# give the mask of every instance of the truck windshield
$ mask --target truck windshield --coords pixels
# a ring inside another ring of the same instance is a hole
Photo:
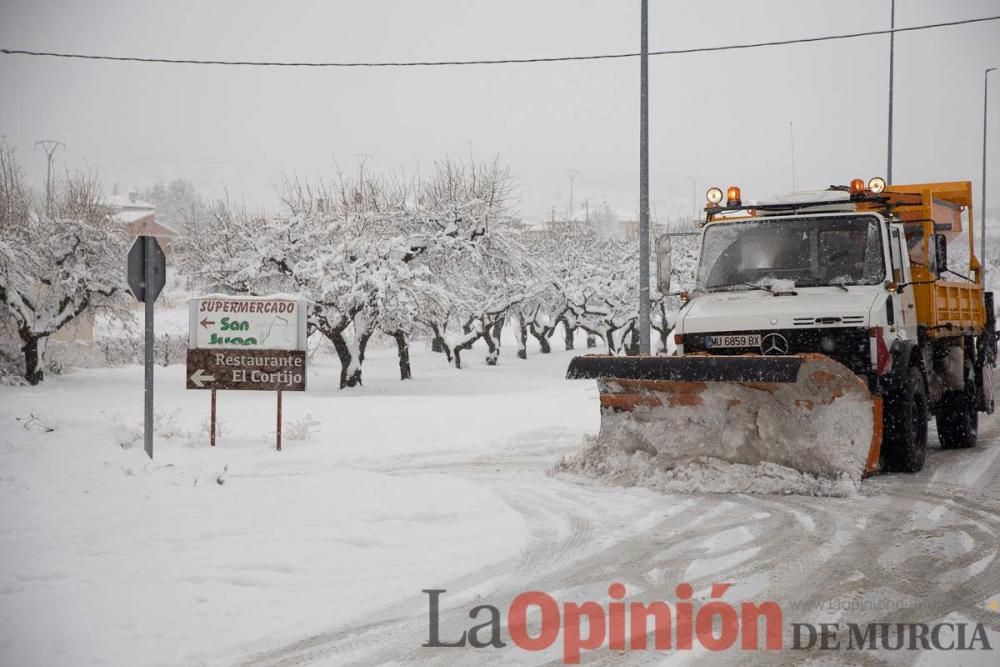
[[[884,280],[885,272],[880,225],[877,218],[870,216],[746,220],[711,224],[705,230],[696,286],[703,291],[747,290],[757,287],[770,288],[779,284],[788,286],[857,285],[877,284]]]

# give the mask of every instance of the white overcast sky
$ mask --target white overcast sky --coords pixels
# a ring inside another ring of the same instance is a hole
[[[283,174],[321,175],[364,158],[371,169],[417,171],[448,155],[501,156],[521,183],[522,211],[528,219],[566,211],[570,170],[575,170],[575,200],[608,203],[630,217],[637,208],[639,60],[418,69],[269,69],[74,61],[0,54],[0,133],[16,148],[33,183],[44,180],[44,158],[34,141],[52,137],[68,144],[58,155],[58,168],[88,165],[98,170],[106,186],[125,190],[179,177],[191,180],[210,197],[227,190],[251,204],[270,205]],[[236,59],[376,61],[551,56],[639,50],[639,0],[347,0],[320,2],[249,0],[152,2],[148,0],[69,1],[0,0],[0,47],[120,55]],[[691,212],[693,184],[700,204],[705,186],[739,184],[747,200],[791,189],[790,122],[794,125],[796,180],[800,189],[884,174],[886,159],[888,36],[820,43],[651,59],[651,184],[654,212],[661,219]],[[978,194],[981,167],[983,69],[1000,65],[1000,21],[896,35],[895,182],[973,179]],[[862,31],[889,27],[890,0],[650,0],[650,49],[669,49]],[[897,0],[897,27],[1000,14],[1000,0]],[[1000,199],[1000,75],[991,74],[990,149],[992,208]]]

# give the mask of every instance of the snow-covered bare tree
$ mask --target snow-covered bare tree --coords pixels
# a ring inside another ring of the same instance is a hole
[[[361,384],[363,359],[369,339],[381,327],[390,326],[400,348],[402,370],[408,372],[406,336],[413,326],[404,321],[415,308],[413,292],[422,286],[423,271],[409,269],[409,260],[422,249],[408,244],[407,237],[397,232],[405,225],[399,218],[405,214],[406,190],[388,181],[367,180],[357,183],[341,177],[334,186],[287,181],[282,192],[284,207],[278,214],[253,213],[228,203],[214,208],[213,243],[208,242],[188,228],[176,246],[183,271],[210,288],[214,286],[238,292],[258,293],[289,290],[310,299],[309,326],[331,342],[341,362],[341,387],[352,387]],[[396,229],[394,237],[385,231]]]
[[[385,264],[396,261],[396,249],[365,235],[365,221],[361,204],[348,195],[341,201],[328,205],[287,199],[287,210],[278,215],[252,213],[239,207],[225,206],[215,211],[212,243],[205,243],[203,238],[187,229],[176,245],[182,270],[209,288],[218,287],[237,292],[258,294],[277,291],[295,292],[310,300],[309,327],[331,341],[341,361],[341,387],[351,387],[361,383],[361,365],[368,340],[376,330],[378,297],[375,293]]]
[[[624,352],[625,340],[637,333],[638,297],[637,243],[625,238],[615,220],[609,218],[610,222],[588,224],[576,222],[552,223],[542,230],[533,230],[525,233],[527,247],[536,265],[542,267],[545,278],[529,307],[521,309],[524,323],[520,333],[522,340],[529,333],[536,338],[543,353],[550,350],[549,340],[558,326],[562,325],[565,349],[573,349],[576,329],[582,329],[604,341],[611,353]]]
[[[562,327],[564,348],[568,350],[574,349],[574,334],[579,327],[592,321],[585,316],[582,320],[576,313],[582,309],[573,307],[579,300],[578,294],[587,278],[608,259],[604,251],[610,237],[597,226],[576,222],[557,222],[547,225],[545,229],[530,231],[526,245],[534,261],[544,273],[545,279],[527,316],[524,333],[535,337],[543,354],[551,350],[550,340],[558,326]]]
[[[481,338],[487,346],[487,365],[496,365],[500,349],[500,333],[512,309],[530,298],[540,283],[538,271],[514,232],[516,221],[513,210],[516,186],[507,169],[496,160],[489,163],[461,162],[445,160],[437,164],[430,179],[421,184],[411,233],[427,239],[426,250],[417,261],[430,269],[437,291],[417,319],[434,335],[434,348],[444,353],[457,367],[461,367],[461,354]]]
[[[592,334],[600,336],[605,342],[609,353],[616,354],[624,351],[625,342],[637,326],[638,312],[638,297],[637,244],[626,239],[602,238],[596,235],[587,242],[579,244],[577,261],[570,267],[563,283],[570,314],[576,326]]]
[[[124,286],[124,262],[127,240],[122,230],[112,222],[104,205],[100,184],[92,174],[82,173],[70,175],[55,185],[53,215],[50,219],[32,204],[32,196],[25,183],[13,150],[4,144],[0,148],[0,306],[20,338],[25,364],[24,378],[33,385],[44,379],[44,351],[47,338],[89,310],[116,309]]]
[[[660,293],[654,281],[651,293],[651,324],[654,334],[654,349],[660,351],[668,349],[668,338],[674,327],[674,319],[683,302],[676,294],[693,289],[695,282],[699,235],[691,233],[672,237],[671,288],[671,296]],[[650,276],[656,276],[656,257],[651,257]]]

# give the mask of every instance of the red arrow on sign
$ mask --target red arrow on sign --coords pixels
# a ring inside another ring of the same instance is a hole
[[[209,324],[210,325],[214,325],[215,323],[214,321],[210,321],[205,318],[200,323],[203,327],[207,328]]]

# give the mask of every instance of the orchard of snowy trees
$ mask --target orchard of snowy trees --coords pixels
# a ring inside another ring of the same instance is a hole
[[[497,365],[501,352],[501,332],[508,326],[518,344],[511,356],[526,359],[529,339],[545,354],[556,344],[572,349],[576,331],[586,332],[588,347],[599,345],[612,354],[632,353],[637,347],[638,293],[637,243],[594,224],[558,223],[541,230],[527,227],[516,218],[516,184],[498,160],[487,162],[443,160],[419,180],[367,174],[356,180],[337,173],[331,182],[288,180],[280,190],[282,204],[276,212],[257,212],[224,201],[210,206],[181,186],[153,189],[150,197],[170,201],[180,234],[172,249],[176,269],[194,289],[242,294],[297,293],[309,300],[309,332],[328,342],[340,360],[342,389],[361,384],[366,350],[374,336],[396,344],[401,380],[411,378],[410,347],[414,340],[426,341],[451,364],[460,369],[475,344],[485,350],[485,364]],[[67,176],[60,184],[50,212],[26,187],[12,150],[4,146],[0,154],[0,302],[3,311],[0,338],[15,339],[23,356],[24,378],[34,384],[44,377],[44,340],[89,308],[120,315],[125,294],[124,259],[129,239],[111,224],[97,181],[86,175]],[[657,347],[666,347],[670,312],[680,304],[654,290],[652,320]],[[684,253],[674,272],[689,272],[694,253]]]
[[[207,289],[244,293],[293,292],[310,299],[309,328],[331,342],[341,362],[341,387],[361,384],[366,347],[375,334],[395,339],[401,380],[411,377],[409,346],[414,339],[430,339],[432,348],[460,369],[465,355],[479,341],[485,349],[487,365],[495,365],[500,357],[502,329],[511,326],[518,342],[517,357],[526,359],[528,337],[537,341],[543,354],[550,351],[555,333],[561,332],[560,343],[570,350],[576,330],[586,331],[594,345],[600,340],[610,354],[624,353],[637,345],[637,243],[601,233],[598,227],[566,222],[541,231],[526,228],[515,216],[515,183],[499,162],[481,163],[444,160],[419,182],[373,175],[357,181],[339,174],[332,183],[286,182],[282,191],[283,211],[266,215],[231,206],[216,207],[208,232],[185,234],[176,248],[182,271]],[[665,342],[667,303],[657,294],[654,323]]]

